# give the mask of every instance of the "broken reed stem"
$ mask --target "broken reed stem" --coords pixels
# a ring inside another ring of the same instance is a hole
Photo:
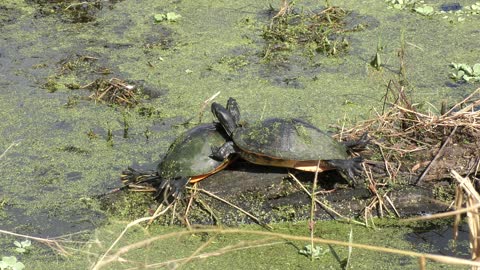
[[[128,230],[128,229],[141,223],[145,221],[149,221],[158,217],[166,212],[172,205],[170,204],[162,211],[151,217],[146,217],[135,220],[129,223],[112,244],[105,252],[95,264],[91,269],[93,270],[97,270],[104,265],[109,263],[111,261],[109,260],[105,260],[105,259],[108,254],[119,241]]]
[[[183,260],[179,262],[176,268],[177,269],[183,268],[181,267],[186,264],[192,260],[203,250],[212,243],[215,238],[215,235],[211,237],[204,243],[194,251],[191,255],[187,257]]]
[[[13,142],[12,142],[0,156],[0,158],[1,160],[12,147],[17,146],[20,144],[21,140],[17,140]]]
[[[439,157],[443,156],[443,153],[446,146],[447,145],[450,143],[452,137],[455,133],[457,129],[457,127],[456,125],[450,134],[444,142],[439,150],[435,156],[428,165],[420,176],[415,183],[415,185],[418,185],[423,179],[429,171],[430,169],[436,162]]]
[[[480,233],[480,223],[479,212],[478,207],[467,212],[467,223],[469,227],[469,234],[471,253],[472,260],[477,261],[480,256],[480,241],[479,237]],[[460,203],[463,198],[463,194],[465,194],[467,206],[476,205],[480,203],[480,196],[473,185],[469,178],[460,176],[455,170],[452,170],[451,174],[458,182],[458,187],[462,188],[456,193],[460,197],[455,199]],[[472,267],[472,269],[478,269],[478,267]]]
[[[311,195],[310,194],[311,200],[310,219],[309,226],[311,242],[311,250],[313,251],[314,249],[314,242],[315,220],[315,211],[316,205],[315,200],[316,192],[318,177],[320,163],[320,159],[317,164],[315,175],[312,188]],[[310,258],[312,262],[314,259],[314,255],[311,251]]]
[[[0,234],[4,234],[13,236],[17,237],[21,237],[32,240],[37,241],[44,244],[57,251],[58,251],[61,255],[66,256],[70,254],[59,244],[57,240],[53,240],[44,238],[30,236],[28,235],[20,234],[0,229]]]
[[[222,91],[219,91],[207,99],[203,102],[199,112],[198,111],[199,123],[201,123],[203,115],[204,112],[206,108],[221,92]]]

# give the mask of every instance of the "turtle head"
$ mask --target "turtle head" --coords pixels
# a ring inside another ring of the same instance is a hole
[[[212,113],[213,113],[215,117],[223,127],[229,136],[231,136],[236,128],[237,128],[237,124],[235,120],[235,116],[230,113],[226,108],[219,104],[215,102],[213,102],[211,106]]]
[[[236,125],[239,126],[240,116],[240,110],[237,102],[234,98],[230,97],[227,102],[226,109],[231,115]]]

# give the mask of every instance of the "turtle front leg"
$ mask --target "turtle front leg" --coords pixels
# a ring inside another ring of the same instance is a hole
[[[231,154],[236,154],[239,152],[233,141],[229,141],[225,143],[220,147],[212,147],[212,153],[210,157],[216,160],[223,161],[229,158]]]
[[[363,167],[362,164],[364,160],[361,156],[350,159],[340,159],[326,160],[327,163],[331,166],[343,172],[346,172],[350,178],[354,181],[354,184],[356,181],[356,176],[360,176],[363,171]]]

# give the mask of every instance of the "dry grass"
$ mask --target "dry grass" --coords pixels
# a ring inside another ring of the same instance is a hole
[[[383,113],[377,112],[374,118],[359,123],[355,127],[342,131],[342,136],[351,137],[358,137],[367,131],[373,139],[371,141],[375,147],[374,151],[377,156],[381,156],[383,166],[389,181],[405,180],[416,184],[435,179],[450,178],[449,171],[455,168],[461,175],[468,175],[472,173],[479,162],[476,153],[480,136],[480,87],[463,100],[459,102],[440,115],[429,112],[420,112],[417,108],[408,98],[404,88],[390,81],[385,98]]]
[[[89,89],[94,92],[88,97],[96,102],[101,102],[105,103],[121,105],[127,107],[133,107],[139,103],[137,87],[117,78],[112,78],[108,80],[102,79],[98,79],[80,88]]]

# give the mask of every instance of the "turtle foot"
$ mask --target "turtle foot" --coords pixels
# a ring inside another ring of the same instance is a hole
[[[362,157],[358,156],[351,159],[347,159],[329,160],[327,161],[330,165],[343,172],[345,172],[356,184],[356,176],[360,176],[363,172],[363,168],[362,164],[364,160]]]
[[[189,182],[189,178],[185,177],[169,179],[163,179],[158,187],[154,197],[158,201],[162,203],[166,203],[168,204],[172,203],[175,199],[180,199],[184,196],[184,192],[185,188]]]

